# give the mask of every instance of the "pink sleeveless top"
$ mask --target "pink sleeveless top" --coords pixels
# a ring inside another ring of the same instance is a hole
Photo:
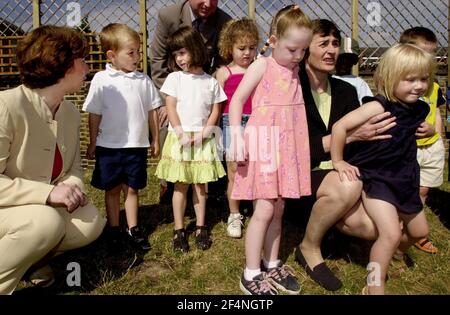
[[[231,99],[236,90],[244,75],[243,73],[237,74],[233,74],[227,65],[226,67],[228,71],[229,71],[230,75],[224,84],[224,89],[223,89],[228,99],[227,100],[225,107],[223,111],[223,114],[228,114],[229,110],[229,105],[231,101]],[[250,96],[244,104],[243,109],[243,114],[246,115],[250,115],[252,111],[251,97]]]
[[[266,71],[256,88],[252,96],[253,110],[245,129],[245,144],[249,155],[248,162],[243,165],[238,165],[232,192],[232,199],[243,200],[290,198],[298,198],[311,194],[310,177],[310,158],[308,128],[302,90],[298,74],[298,66],[292,70],[280,65],[271,57],[260,57],[265,59],[267,63]]]

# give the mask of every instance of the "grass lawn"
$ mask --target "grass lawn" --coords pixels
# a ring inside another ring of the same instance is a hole
[[[213,244],[209,250],[203,252],[195,247],[194,238],[190,236],[191,251],[186,254],[174,254],[172,250],[173,220],[171,207],[158,205],[159,187],[157,180],[154,176],[149,176],[148,187],[141,192],[140,221],[146,229],[152,248],[146,255],[138,254],[131,250],[112,256],[108,254],[103,236],[87,247],[69,252],[54,259],[51,263],[57,277],[56,284],[47,289],[39,289],[47,294],[178,294],[211,294],[218,295],[241,294],[238,283],[242,271],[245,265],[244,246],[244,239],[232,239],[226,236],[226,226],[227,210],[223,204],[207,204],[207,223],[210,227]],[[430,226],[430,237],[439,249],[438,255],[430,255],[411,247],[408,254],[411,260],[408,264],[396,262],[390,268],[386,291],[390,294],[450,294],[450,183],[446,181],[441,188],[431,192],[426,212]],[[327,263],[343,282],[343,288],[334,293],[328,292],[312,281],[294,260],[294,250],[303,235],[306,222],[304,218],[296,225],[290,219],[284,222],[280,258],[294,268],[302,285],[302,294],[332,294],[349,295],[360,294],[365,282],[370,242],[348,237],[338,233],[331,233],[323,245],[323,252],[328,258]],[[81,268],[81,287],[69,287],[65,282],[70,272],[65,269],[70,262],[77,262]],[[88,185],[91,174],[88,170],[86,177],[89,198],[104,212],[103,193]],[[195,218],[193,211],[188,209],[185,221],[190,231],[195,229]],[[17,294],[27,294],[37,291],[22,280]],[[247,225],[251,211],[247,211],[245,224]],[[154,168],[150,168],[148,174],[154,174]],[[124,225],[124,212],[120,217]]]

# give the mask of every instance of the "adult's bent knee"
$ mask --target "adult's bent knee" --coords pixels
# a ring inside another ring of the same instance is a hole
[[[341,181],[337,172],[333,171],[333,172],[328,173],[322,182],[317,192],[317,199],[321,198],[326,197],[339,208],[346,207],[350,208],[354,205],[361,196],[362,188],[362,183],[359,181]]]
[[[82,247],[87,245],[97,239],[102,232],[106,222],[105,218],[101,216],[97,208],[92,204],[90,203],[85,206],[77,209],[72,213],[68,213],[65,209],[61,208],[59,210],[64,217],[66,233],[60,245],[58,246],[57,251],[64,251]]]
[[[51,250],[60,242],[64,235],[65,231],[65,227],[64,222],[57,210],[49,206],[41,205],[29,205],[16,207],[10,210],[15,211],[15,216],[14,220],[18,223],[13,222],[9,223],[11,227],[8,234],[20,244],[21,250],[25,253],[34,253],[38,256]]]

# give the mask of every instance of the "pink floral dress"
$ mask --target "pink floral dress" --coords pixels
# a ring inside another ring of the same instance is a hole
[[[262,79],[254,91],[252,98],[252,114],[245,129],[245,144],[249,154],[249,162],[242,166],[238,166],[231,198],[239,200],[272,199],[283,198],[298,198],[311,194],[310,179],[310,157],[307,122],[302,91],[298,75],[298,67],[291,70],[278,64],[272,57],[266,57],[267,67]]]

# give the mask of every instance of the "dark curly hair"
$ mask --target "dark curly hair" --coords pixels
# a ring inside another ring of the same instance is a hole
[[[38,28],[27,34],[23,39],[18,42],[16,53],[20,76],[22,83],[29,88],[44,88],[56,84],[66,73],[73,65],[75,59],[84,58],[87,54],[87,44],[85,39],[82,34],[71,28],[47,25]]]

